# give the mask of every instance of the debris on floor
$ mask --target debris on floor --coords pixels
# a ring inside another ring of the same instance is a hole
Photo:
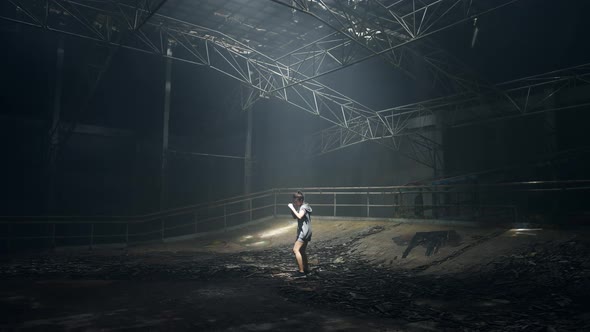
[[[350,250],[358,241],[384,231],[379,227],[371,227],[360,231],[350,237],[312,242],[308,248],[311,273],[304,279],[295,279],[288,277],[296,268],[290,245],[233,253],[200,255],[181,252],[152,252],[129,254],[51,254],[31,256],[18,256],[0,261],[0,280],[29,280],[33,282],[46,282],[50,280],[127,280],[139,283],[146,282],[213,281],[234,280],[258,282],[288,301],[305,307],[328,309],[348,315],[360,315],[376,321],[393,319],[404,323],[407,330],[467,331],[590,331],[590,316],[587,309],[590,305],[590,246],[575,236],[566,241],[530,240],[529,244],[512,250],[509,254],[497,256],[477,269],[447,274],[423,274],[428,267],[460,258],[462,254],[498,237],[499,232],[489,234],[443,257],[438,257],[422,268],[404,269],[392,267],[376,266],[359,254]],[[429,254],[435,254],[439,246],[460,244],[461,238],[453,231],[436,231],[416,235],[413,247],[424,243]]]

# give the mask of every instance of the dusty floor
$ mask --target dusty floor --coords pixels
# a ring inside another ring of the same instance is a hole
[[[282,330],[358,331],[590,331],[590,245],[587,231],[527,230],[400,223],[393,221],[314,220],[314,235],[309,247],[311,274],[305,279],[293,279],[288,276],[296,268],[291,251],[296,226],[290,219],[276,219],[237,230],[190,240],[117,249],[85,251],[60,249],[53,252],[4,256],[0,260],[0,330],[174,330],[271,331]],[[451,231],[452,235],[432,256],[426,256],[426,246],[418,245],[402,258],[416,232]]]

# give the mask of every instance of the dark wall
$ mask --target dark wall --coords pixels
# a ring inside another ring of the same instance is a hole
[[[445,138],[445,160],[447,174],[457,174],[489,170],[532,162],[542,154],[550,152],[546,140],[546,130],[543,123],[544,115],[517,119],[509,121],[496,122],[449,129]]]
[[[432,169],[410,160],[401,153],[409,147],[402,145],[402,151],[393,151],[377,143],[367,142],[354,145],[313,158],[306,158],[303,152],[304,138],[317,131],[325,124],[315,116],[301,111],[279,101],[261,101],[255,108],[256,120],[254,125],[255,131],[254,151],[257,162],[256,168],[257,184],[259,189],[275,187],[296,187],[355,186],[376,186],[399,185],[431,177]]]
[[[590,165],[587,157],[590,141],[584,127],[588,120],[588,107],[582,107],[578,109],[568,109],[519,118],[448,129],[444,138],[446,174],[451,175],[489,171],[493,173],[502,173],[505,179],[518,181],[537,180],[581,179],[587,178],[587,170]]]
[[[63,94],[60,100],[62,120],[103,128],[115,128],[124,134],[68,134],[61,142],[56,165],[55,205],[51,213],[96,214],[142,213],[159,209],[165,59],[122,49],[107,49],[92,42],[16,25],[2,32],[0,108],[0,149],[3,153],[0,175],[3,187],[0,205],[1,214],[31,214],[46,213],[47,151],[57,76],[56,49],[60,39],[64,41]],[[405,145],[400,152],[393,152],[373,143],[363,143],[313,159],[305,159],[301,147],[306,136],[329,125],[316,117],[275,99],[264,99],[255,103],[253,135],[254,174],[253,191],[275,187],[360,186],[397,185],[432,177],[432,170],[403,156]],[[243,157],[246,132],[246,114],[240,110],[240,87],[234,80],[207,68],[174,62],[172,68],[172,92],[170,122],[170,150]],[[582,25],[577,12],[570,24],[545,24],[541,34],[534,25],[515,18],[505,25],[493,23],[504,17],[493,17],[482,23],[481,40],[476,48],[469,49],[469,29],[464,25],[440,37],[448,49],[456,51],[471,64],[480,68],[481,76],[495,82],[561,67],[584,58],[579,38]],[[557,134],[553,137],[556,147],[549,148],[543,115],[449,130],[444,136],[446,173],[456,174],[534,162],[543,154],[588,146],[585,124],[588,120],[585,109],[556,115]],[[424,68],[410,68],[419,79],[413,80],[389,68],[380,58],[373,59],[321,78],[324,83],[376,110],[425,99],[433,94]],[[168,155],[168,207],[208,201],[240,194],[243,189],[243,159],[221,158],[178,153]],[[97,69],[89,65],[104,60],[109,51],[114,54],[95,90],[92,83]],[[551,43],[542,41],[557,25],[576,35],[552,31]],[[569,174],[586,175],[585,167],[569,167]],[[545,22],[549,11],[536,14],[534,22]],[[566,36],[566,48],[556,45],[557,36]],[[506,38],[505,30],[518,32],[518,38]],[[500,26],[501,33],[491,34],[491,26]],[[526,50],[515,50],[521,41],[526,42]],[[552,54],[548,59],[539,54]]]
[[[44,179],[42,172],[44,164],[44,136],[39,134],[43,130],[42,122],[38,121],[31,125],[30,116],[17,120],[12,116],[2,115],[0,119],[0,150],[2,154],[0,170],[0,181],[2,185],[0,192],[0,210],[7,214],[37,214],[42,211],[43,191],[42,191]]]
[[[11,52],[2,52],[2,85],[0,102],[1,132],[0,150],[5,153],[0,171],[2,183],[0,210],[2,215],[30,214],[135,214],[159,210],[164,98],[165,60],[159,57],[116,48],[109,49],[88,41],[16,25],[15,29],[2,34],[2,42]],[[172,83],[169,148],[180,153],[170,153],[167,159],[168,207],[204,202],[240,194],[243,190],[243,159],[195,156],[179,152],[191,152],[239,157],[244,155],[246,114],[240,110],[239,87],[235,81],[209,69],[174,61],[172,68]],[[49,136],[57,82],[56,53],[61,39],[64,45],[63,90],[59,103],[62,127],[56,160],[55,189],[52,195],[55,205],[47,206]],[[94,128],[84,133],[69,131],[72,123]],[[98,73],[96,65],[106,65],[97,86],[93,86]],[[107,62],[109,52],[112,59]]]

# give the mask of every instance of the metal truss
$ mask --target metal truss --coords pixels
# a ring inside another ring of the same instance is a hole
[[[250,110],[253,106],[261,97],[259,93],[257,93],[258,91],[246,86],[242,85],[240,85],[240,107],[242,111],[246,111]]]
[[[436,170],[442,169],[442,148],[434,136],[436,131],[433,111],[419,107],[407,111],[401,109],[398,113],[386,114],[394,109],[380,112],[388,117],[384,119],[390,123],[392,129],[391,133],[387,133],[380,138],[370,139],[355,133],[371,130],[365,123],[361,121],[348,124],[355,128],[354,132],[338,126],[332,126],[306,137],[303,147],[306,156],[317,156],[369,141],[377,143],[397,152],[421,164]],[[409,149],[399,149],[402,142],[409,145]],[[375,116],[381,116],[379,111]]]
[[[433,137],[436,133],[436,131],[427,131],[429,132],[417,133],[419,132],[413,133],[407,141],[409,149],[401,154],[421,164],[433,169],[433,173],[434,177],[441,175],[444,171],[443,148],[437,139]]]
[[[428,67],[432,72],[433,82],[445,80],[437,85],[448,90],[444,93],[458,93],[466,89],[478,89],[473,77],[456,75],[462,71],[453,70],[457,61],[424,39],[436,33],[513,3],[519,0],[484,1],[480,0],[350,0],[346,1],[332,0],[270,0],[291,9],[296,21],[296,14],[309,15],[331,28],[331,32],[305,45],[280,56],[277,60],[287,64],[290,70],[301,74],[301,76],[292,75],[286,86],[292,86],[344,68],[376,56],[380,56],[412,77],[414,75],[408,70],[417,60],[420,67]],[[404,47],[412,43],[412,49]]]
[[[456,95],[385,109],[377,112],[375,116],[386,120],[391,126],[393,136],[410,139],[411,149],[410,157],[415,160],[436,169],[441,157],[432,153],[438,150],[436,141],[428,138],[434,127],[437,115],[443,121],[444,126],[457,127],[534,115],[547,112],[567,110],[590,106],[590,99],[560,98],[558,104],[555,99],[558,93],[581,86],[590,86],[590,64],[582,65],[515,80],[496,85],[496,89],[502,92],[501,94],[491,92],[483,95],[473,93]],[[306,153],[313,155],[320,155],[366,141],[364,137],[343,131],[336,125],[311,135],[306,144]],[[382,140],[387,141],[393,137],[385,135]],[[395,146],[399,147],[399,140]]]
[[[293,0],[289,3],[285,0],[270,0],[292,9],[293,15],[300,13],[311,16],[331,28],[332,33],[279,58],[312,77],[317,77],[333,72],[375,56],[380,56],[412,78],[416,78],[410,67],[427,69],[433,89],[442,95],[471,94],[475,95],[496,94],[514,104],[508,95],[470,72],[465,65],[430,41],[423,38],[432,34],[515,2],[511,1],[496,2],[492,4],[476,1],[401,1],[360,0],[356,1]],[[423,129],[406,137],[412,152],[404,154],[408,157],[435,170],[442,169],[442,150],[434,140],[423,140],[431,134]],[[332,127],[315,136],[316,142],[306,145],[307,154],[321,154],[331,150],[366,141],[354,132],[346,132],[337,127]],[[390,139],[379,141],[394,148],[400,147],[395,137],[400,136],[399,131],[421,119],[428,119],[428,109],[423,109],[418,112],[401,112],[395,117],[384,118],[392,129]],[[357,132],[368,129],[362,122],[353,125],[358,128]]]
[[[375,111],[314,80],[307,80],[300,84],[286,87],[292,76],[302,77],[302,74],[295,72],[289,67],[218,31],[181,21],[155,13],[150,19],[137,29],[135,14],[137,7],[132,7],[123,1],[63,0],[10,0],[3,8],[1,18],[11,21],[25,24],[138,51],[157,55],[197,65],[207,66],[239,81],[257,91],[260,97],[268,97],[273,96],[356,134],[369,141],[393,133],[387,122],[376,115]],[[170,55],[167,51],[169,44],[173,45],[174,51]]]
[[[154,13],[165,1],[145,0],[139,1],[45,0],[9,0],[20,12],[16,19],[35,25],[97,39],[109,41],[116,32],[132,36],[125,41],[126,46],[149,52],[164,54],[165,37],[173,37],[189,53],[175,57],[202,64],[215,65],[208,60],[212,55],[208,53],[204,56],[194,43],[196,38],[210,39],[209,46],[226,47],[245,58],[253,59],[250,65],[255,66],[254,75],[260,76],[258,88],[266,94],[279,94],[287,97],[287,88],[310,82],[306,88],[292,93],[303,96],[314,107],[315,101],[305,90],[318,90],[318,82],[313,78],[378,55],[384,57],[400,69],[426,65],[432,71],[433,83],[438,82],[437,86],[449,89],[446,93],[456,93],[465,89],[474,90],[480,85],[472,77],[456,75],[463,66],[436,47],[424,42],[414,44],[415,50],[401,47],[464,21],[502,7],[519,0],[504,0],[491,4],[463,0],[411,1],[372,0],[354,1],[293,1],[289,4],[284,0],[270,0],[275,2],[312,15],[332,28],[332,32],[306,45],[277,58],[265,56],[221,33]],[[52,25],[48,18],[60,13],[77,20],[83,31],[75,31],[70,23],[65,26]],[[245,77],[245,69],[235,62],[240,61],[227,56],[227,61],[232,68],[222,70],[238,79],[245,78],[246,84],[253,84],[252,80]],[[151,17],[155,21],[144,29],[139,29]],[[225,55],[214,53],[213,57],[220,57]],[[327,90],[320,84],[322,90]]]
[[[392,3],[374,0],[341,2],[333,1],[294,1],[289,5],[295,9],[303,10],[329,23],[328,19],[339,22],[332,33],[280,58],[272,58],[221,32],[161,15],[155,12],[164,2],[74,0],[9,0],[2,8],[1,18],[112,45],[158,55],[193,64],[207,66],[237,80],[257,92],[259,98],[273,96],[332,123],[333,127],[315,135],[318,139],[308,151],[318,154],[366,141],[376,141],[394,150],[398,150],[401,137],[419,134],[428,138],[423,121],[432,121],[433,106],[429,102],[393,108],[377,112],[318,82],[314,78],[375,56],[390,56],[392,61],[403,67],[401,59],[412,58],[426,60],[436,77],[451,78],[455,85],[466,85],[459,95],[481,100],[481,91],[473,81],[453,74],[452,61],[439,59],[440,50],[421,42],[421,56],[402,57],[401,47],[471,18],[507,5],[518,0],[495,2],[493,6],[471,6],[472,2],[444,0],[432,1],[396,1]],[[432,160],[414,159],[428,165],[435,165],[439,158],[435,156]],[[417,136],[413,144],[422,149],[427,145]],[[250,105],[256,100],[251,92],[243,105]],[[406,54],[418,51],[404,47]],[[321,50],[311,51],[307,48],[316,48],[322,43]],[[432,149],[422,154],[431,156]],[[174,52],[166,52],[172,44]],[[335,54],[343,54],[346,58],[338,58]]]
[[[134,30],[138,30],[156,13],[167,0],[137,0],[135,11]]]

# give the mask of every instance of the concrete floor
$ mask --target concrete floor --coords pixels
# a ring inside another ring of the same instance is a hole
[[[76,250],[62,249],[51,252],[4,256],[0,258],[0,330],[165,330],[274,331],[278,330],[349,331],[583,331],[590,326],[590,303],[586,299],[590,288],[587,231],[524,230],[421,223],[413,224],[396,221],[374,221],[314,219],[312,241],[309,246],[311,274],[307,279],[291,279],[288,274],[296,269],[291,249],[295,236],[295,225],[292,220],[278,218],[229,232],[214,234],[188,240],[115,249]],[[429,258],[422,246],[415,247],[405,259],[401,256],[415,232],[451,230],[458,236]]]

